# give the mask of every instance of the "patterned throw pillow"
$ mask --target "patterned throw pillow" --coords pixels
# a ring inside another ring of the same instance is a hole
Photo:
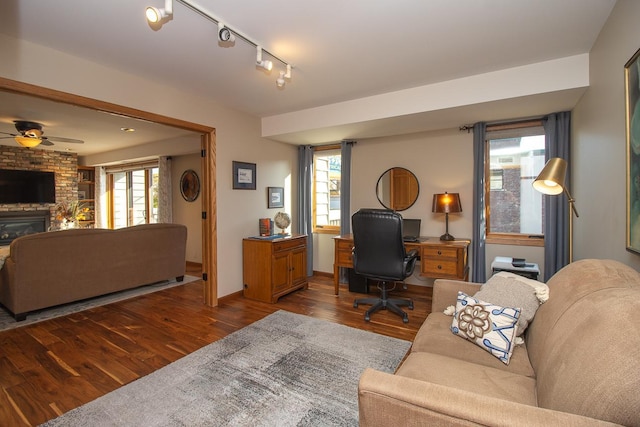
[[[507,365],[508,365],[515,345],[514,341],[517,329],[516,325],[520,314],[520,309],[499,306],[476,299],[467,295],[462,292],[458,292],[456,308],[451,327],[452,332],[474,343],[487,351]]]

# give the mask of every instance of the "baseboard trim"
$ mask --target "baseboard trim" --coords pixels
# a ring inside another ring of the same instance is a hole
[[[198,269],[202,270],[202,263],[194,262],[190,261],[186,261],[186,267],[189,269]]]
[[[314,269],[313,274],[314,276],[318,276],[325,277],[333,278],[333,273],[325,272],[315,271]]]
[[[228,300],[242,296],[243,292],[242,290],[235,292],[224,296],[219,298],[218,299],[218,305],[227,301]]]

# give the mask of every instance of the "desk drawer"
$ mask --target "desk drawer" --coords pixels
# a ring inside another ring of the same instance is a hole
[[[423,275],[430,277],[438,277],[447,278],[445,277],[457,278],[459,277],[458,268],[458,263],[457,259],[450,260],[440,259],[424,259],[423,257],[422,261],[421,268]]]
[[[422,251],[421,257],[435,260],[444,259],[458,259],[458,248],[452,247],[424,247]]]
[[[335,255],[335,264],[342,266],[346,265],[351,266],[353,265],[353,255],[352,257],[353,242],[349,241],[337,241]]]

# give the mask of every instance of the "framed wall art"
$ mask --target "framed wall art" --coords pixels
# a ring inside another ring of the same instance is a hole
[[[627,249],[640,254],[640,76],[640,50],[638,50],[625,65],[625,86],[626,120],[627,164]]]
[[[256,163],[247,163],[243,162],[233,161],[232,163],[233,177],[233,189],[243,189],[256,190]]]
[[[268,204],[268,208],[284,208],[284,187],[268,187],[267,190]]]
[[[199,194],[200,190],[200,183],[199,178],[197,174],[194,170],[189,169],[184,172],[183,173],[180,180],[180,189],[182,197],[188,202],[192,202],[196,200]]]

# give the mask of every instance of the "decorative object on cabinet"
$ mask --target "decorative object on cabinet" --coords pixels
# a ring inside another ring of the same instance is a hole
[[[434,194],[432,208],[432,212],[437,213],[445,213],[446,231],[440,238],[440,240],[447,241],[452,241],[456,239],[451,235],[448,230],[449,221],[448,217],[449,213],[457,213],[462,212],[461,201],[460,203],[459,193],[448,193],[446,192],[442,194]]]
[[[243,239],[243,281],[244,287],[243,294],[247,298],[270,303],[275,303],[282,296],[299,289],[308,289],[308,283],[306,274],[307,264],[307,235],[296,235],[294,236],[280,237],[272,239],[248,238]]]
[[[199,195],[200,189],[200,182],[199,178],[197,174],[194,170],[189,169],[184,172],[183,173],[180,180],[180,189],[182,197],[188,202],[192,202],[196,200]]]
[[[256,164],[243,162],[234,161],[232,162],[233,178],[233,189],[243,189],[256,190]]]
[[[558,195],[564,192],[567,196],[571,212],[569,212],[569,262],[573,262],[573,213],[577,218],[579,216],[575,207],[575,200],[571,195],[565,186],[565,179],[567,167],[567,162],[563,159],[557,157],[549,159],[540,173],[533,183],[533,187],[538,191],[547,195]]]
[[[284,187],[267,187],[268,204],[268,208],[284,208]]]
[[[398,211],[402,211],[407,209],[415,203],[419,194],[419,184],[415,175],[410,171],[401,167],[393,167],[384,172],[379,178],[376,187],[376,194],[379,201],[384,207]]]
[[[286,234],[286,230],[289,226],[291,222],[290,216],[287,213],[283,212],[279,212],[275,215],[274,220],[275,224],[281,229],[280,235],[284,235]]]
[[[625,65],[624,71],[625,75],[626,126],[627,174],[626,178],[627,200],[627,240],[626,245],[629,250],[640,254],[640,233],[638,225],[640,225],[640,105],[640,50],[638,50]]]

